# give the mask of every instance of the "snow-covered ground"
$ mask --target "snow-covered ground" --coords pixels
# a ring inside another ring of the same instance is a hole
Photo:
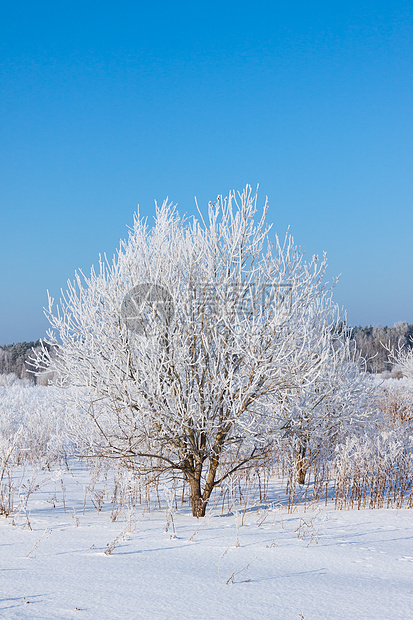
[[[85,493],[90,478],[86,470],[40,473],[35,482],[39,487],[29,498],[27,514],[22,509],[13,517],[0,517],[0,618],[159,619],[245,619],[266,618],[286,620],[347,619],[407,619],[413,617],[413,511],[405,509],[335,511],[331,505],[301,508],[290,514],[275,504],[222,514],[220,505],[211,510],[205,519],[195,520],[184,507],[173,512],[173,524],[167,510],[147,510],[142,506],[111,521],[111,504],[105,502],[100,513],[88,498],[83,513]]]

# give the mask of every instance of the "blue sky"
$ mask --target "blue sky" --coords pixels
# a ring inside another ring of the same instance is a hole
[[[282,236],[288,225],[297,243],[310,254],[328,252],[330,277],[342,274],[334,295],[337,302],[346,308],[350,324],[392,324],[403,319],[413,323],[413,78],[413,6],[411,2],[254,2],[75,2],[18,2],[2,4],[0,26],[0,344],[43,337],[47,324],[42,314],[47,288],[56,297],[77,268],[89,271],[101,251],[112,255],[127,232],[139,203],[141,214],[152,217],[155,201],[169,196],[183,213],[195,213],[194,195],[202,206],[218,194],[260,183],[260,199],[270,198],[269,219]]]

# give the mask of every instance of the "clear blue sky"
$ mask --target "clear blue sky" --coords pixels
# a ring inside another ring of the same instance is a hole
[[[0,344],[43,337],[47,324],[42,313],[48,288],[56,298],[77,267],[88,271],[100,252],[114,253],[139,203],[142,214],[152,217],[154,201],[170,196],[182,212],[195,213],[194,195],[202,206],[221,193],[259,183],[261,200],[269,196],[269,218],[281,236],[289,225],[297,243],[310,254],[328,252],[330,277],[343,274],[335,292],[336,301],[347,309],[350,324],[392,324],[403,319],[413,323],[413,3],[397,1],[295,2],[181,2],[151,1],[28,2],[18,0],[2,3],[0,29]]]

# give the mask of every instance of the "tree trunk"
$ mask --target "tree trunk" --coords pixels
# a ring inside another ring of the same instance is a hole
[[[296,463],[297,477],[297,483],[304,486],[305,482],[306,474],[310,464],[310,459],[308,456],[306,459],[307,446],[305,443],[298,452],[297,457]]]
[[[299,460],[297,463],[297,478],[298,484],[303,485],[305,484],[306,473],[307,471],[307,467]]]
[[[192,515],[197,518],[205,516],[206,503],[204,503],[201,490],[201,486],[200,475],[199,477],[194,474],[187,474],[189,482],[190,487],[191,497]]]
[[[201,489],[201,479],[202,467],[197,466],[194,471],[185,471],[185,474],[189,482],[191,495],[192,515],[197,518],[205,516],[206,509],[210,497],[215,485],[215,478],[218,465],[218,458],[214,458],[211,463],[203,493]]]

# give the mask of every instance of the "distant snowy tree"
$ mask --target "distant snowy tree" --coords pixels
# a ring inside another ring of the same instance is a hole
[[[317,376],[313,382],[289,390],[285,396],[284,416],[286,421],[282,429],[286,430],[281,442],[289,445],[297,483],[305,484],[306,473],[315,462],[326,461],[332,457],[336,444],[358,431],[377,409],[376,396],[376,384],[371,376],[364,371],[364,362],[350,340],[350,333],[345,331],[330,333],[325,345],[330,354],[323,358]]]
[[[267,204],[256,222],[257,198],[248,186],[238,197],[234,193],[209,204],[208,221],[183,221],[170,203],[157,207],[155,225],[151,229],[139,217],[112,262],[101,259],[97,273],[93,268],[89,277],[78,272],[55,309],[53,299],[49,299],[48,317],[54,331],[49,332],[48,344],[36,358],[38,368],[55,372],[60,386],[75,385],[78,402],[84,413],[75,430],[89,453],[126,460],[138,470],[160,474],[180,472],[190,488],[193,516],[203,516],[213,488],[237,470],[256,464],[267,456],[275,435],[286,422],[286,412],[290,412],[290,429],[298,427],[292,414],[299,406],[292,395],[299,394],[301,399],[322,399],[325,390],[330,391],[328,372],[335,373],[334,343],[340,340],[337,309],[323,283],[327,261],[314,256],[308,264],[290,236],[281,243],[276,235],[271,240],[266,220]],[[331,415],[327,409],[317,419]],[[319,405],[312,401],[312,410]]]
[[[28,362],[34,348],[40,347],[40,341],[34,342],[22,342],[1,346],[0,347],[0,374],[9,374],[14,373],[19,379],[28,379],[32,381],[36,380],[35,375],[30,372],[30,365]]]
[[[366,361],[367,371],[375,373],[381,373],[390,370],[392,364],[388,357],[389,349],[395,349],[401,346],[407,349],[413,347],[413,342],[411,337],[413,333],[413,325],[403,322],[399,322],[390,327],[380,325],[361,327],[360,326],[352,328],[352,336],[356,343],[358,349],[363,357]]]
[[[401,373],[405,377],[409,379],[413,379],[413,348],[407,348],[407,346],[401,342],[399,342],[399,346],[396,348],[388,349],[389,357],[395,371]],[[413,342],[413,338],[411,338],[410,343],[412,346]]]

